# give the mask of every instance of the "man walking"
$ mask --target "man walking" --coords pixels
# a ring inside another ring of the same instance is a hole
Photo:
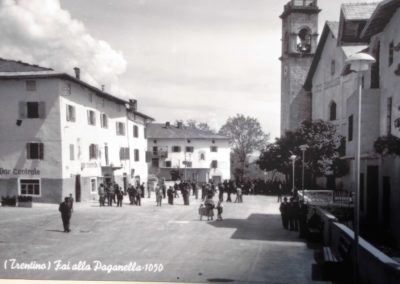
[[[63,221],[64,232],[70,232],[70,227],[69,229],[70,224],[70,220],[72,213],[72,209],[70,205],[70,202],[69,197],[65,197],[64,202],[60,203],[59,208],[59,212],[61,213],[62,223]]]

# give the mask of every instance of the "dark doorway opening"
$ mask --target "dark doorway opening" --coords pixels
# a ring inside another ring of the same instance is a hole
[[[77,202],[81,202],[81,177],[80,175],[76,175],[75,180],[75,201]]]

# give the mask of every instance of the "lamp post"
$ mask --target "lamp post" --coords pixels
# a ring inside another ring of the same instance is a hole
[[[295,165],[296,155],[291,155],[290,158],[291,161],[292,159],[292,191],[294,195],[295,192]]]
[[[299,147],[302,152],[302,193],[303,201],[305,201],[304,188],[304,177],[305,161],[305,151],[307,150],[309,146],[306,144],[304,144]]]
[[[356,72],[358,76],[358,118],[357,125],[358,129],[357,134],[357,143],[355,159],[356,165],[355,180],[356,186],[354,210],[354,247],[355,245],[354,254],[354,283],[358,283],[359,271],[359,224],[360,194],[360,166],[361,158],[360,160],[361,144],[361,126],[362,104],[362,74],[369,69],[370,65],[376,61],[371,55],[364,53],[357,53],[349,56],[345,63],[350,64],[350,69]]]

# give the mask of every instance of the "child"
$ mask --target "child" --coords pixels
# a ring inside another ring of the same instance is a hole
[[[221,221],[223,220],[222,216],[223,208],[222,200],[219,200],[216,208],[217,208],[218,215],[217,217],[217,221]]]

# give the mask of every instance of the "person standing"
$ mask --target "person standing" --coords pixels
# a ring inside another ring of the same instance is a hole
[[[163,197],[161,188],[157,185],[156,186],[156,198],[157,206],[162,206],[162,199]]]
[[[118,188],[116,192],[117,200],[117,207],[122,207],[123,195],[124,193],[121,188]]]
[[[280,205],[280,209],[279,207],[281,214],[282,224],[284,229],[288,229],[289,217],[289,205],[285,196],[283,199],[283,201]]]
[[[163,198],[166,198],[166,188],[165,181],[163,178],[161,187],[162,191],[162,194]]]
[[[99,198],[99,202],[100,206],[104,206],[105,204],[105,189],[103,183],[100,183],[98,190]]]
[[[217,221],[221,221],[223,220],[222,216],[223,210],[223,201],[224,200],[220,199],[217,204],[217,207],[216,208],[218,213],[217,217]]]
[[[136,205],[141,206],[142,190],[140,185],[137,189],[136,196]]]
[[[74,199],[71,193],[69,196],[69,205],[72,213],[73,210],[73,207]]]
[[[280,182],[278,185],[278,191],[277,195],[278,193],[278,198],[277,202],[280,203],[278,202],[282,202],[282,185]]]
[[[143,181],[141,185],[140,184],[140,189],[142,193],[141,192],[141,197],[144,198],[145,196],[145,185]]]
[[[70,221],[72,214],[72,210],[70,206],[70,204],[69,197],[65,197],[64,202],[60,203],[59,208],[59,212],[61,213],[62,223],[63,221],[64,232],[70,232]]]
[[[173,205],[174,194],[172,186],[170,186],[167,191],[168,203],[171,205]]]

